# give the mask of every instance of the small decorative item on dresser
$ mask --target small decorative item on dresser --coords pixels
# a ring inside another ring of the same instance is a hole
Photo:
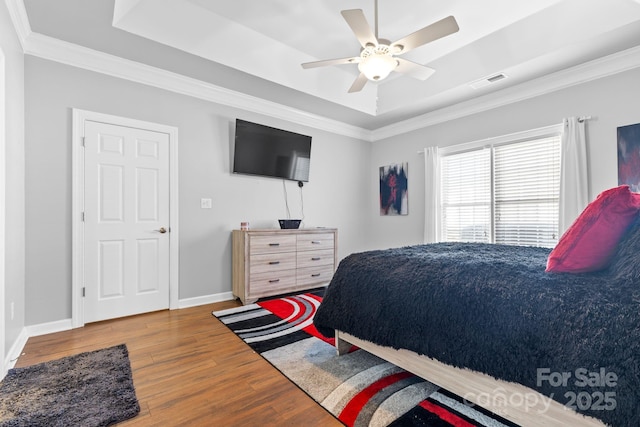
[[[281,229],[298,229],[302,220],[298,219],[279,219],[279,224]]]
[[[249,229],[249,222],[241,222],[240,225],[240,229],[244,231],[250,230]]]

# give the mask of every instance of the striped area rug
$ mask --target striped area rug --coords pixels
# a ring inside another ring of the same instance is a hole
[[[279,298],[231,309],[213,312],[214,315],[256,351],[327,410],[347,426],[418,426],[429,427],[452,426],[467,427],[471,426],[512,427],[516,425],[477,406],[472,406],[459,397],[431,383],[362,350],[355,349],[347,355],[337,356],[333,339],[328,339],[318,333],[312,323],[314,314],[322,299],[321,291]]]

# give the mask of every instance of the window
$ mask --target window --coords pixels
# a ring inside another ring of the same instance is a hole
[[[480,149],[443,157],[441,165],[442,179],[441,177],[442,222],[443,226],[442,235],[444,241],[457,241],[490,242],[491,218],[491,154],[489,149]]]
[[[441,156],[441,232],[443,241],[458,241],[496,243],[515,245],[553,247],[558,241],[558,221],[560,166],[560,127],[551,127],[466,145],[459,151],[450,150]]]

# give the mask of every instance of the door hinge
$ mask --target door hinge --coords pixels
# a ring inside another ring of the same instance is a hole
[[[81,212],[81,221],[84,222],[85,220],[85,212],[83,212],[85,211]]]
[[[86,291],[85,293],[86,289],[84,286],[82,289],[82,297],[85,297],[86,293]]]
[[[85,139],[87,138],[83,136],[82,138],[81,136],[81,143],[82,147],[85,147],[85,142],[86,144]]]

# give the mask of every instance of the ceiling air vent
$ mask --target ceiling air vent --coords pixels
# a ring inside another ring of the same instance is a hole
[[[508,77],[504,74],[503,73],[499,73],[491,76],[480,79],[469,84],[472,88],[477,89],[484,87],[502,80]]]

